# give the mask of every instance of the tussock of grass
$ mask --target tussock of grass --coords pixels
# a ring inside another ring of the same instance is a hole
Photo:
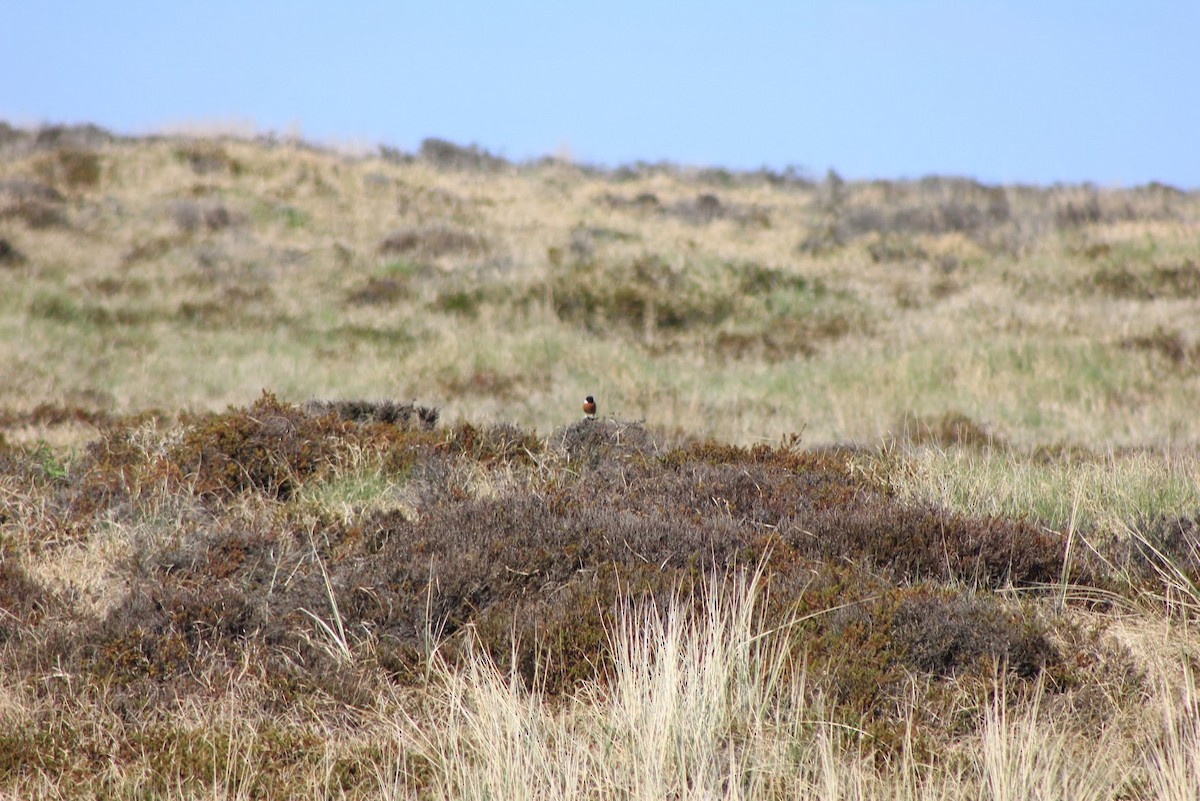
[[[823,695],[810,684],[788,634],[789,624],[769,627],[756,611],[762,588],[758,578],[709,586],[700,607],[626,607],[612,629],[615,657],[609,684],[584,687],[564,704],[554,704],[480,654],[464,670],[435,659],[418,712],[399,716],[393,724],[404,758],[396,763],[391,789],[436,798],[597,798],[615,792],[623,797],[654,798],[685,796],[756,798],[948,799],[995,798],[1115,799],[1147,787],[1155,798],[1184,798],[1196,786],[1193,727],[1168,714],[1168,725],[1131,752],[1116,745],[1110,732],[1077,730],[1042,713],[1040,693],[1021,706],[1001,691],[974,713],[976,729],[931,763],[904,749],[895,759],[882,759],[860,731],[826,719]]]
[[[890,480],[903,497],[927,499],[968,514],[1034,518],[1059,531],[1070,527],[1108,537],[1122,535],[1127,526],[1140,526],[1158,518],[1177,518],[1200,510],[1200,462],[1191,450],[1158,451],[1134,450],[1096,453],[1086,449],[1051,446],[1026,454],[1005,449],[981,450],[969,447],[921,447],[899,454]]]
[[[666,608],[624,606],[610,633],[614,651],[612,674],[605,687],[586,687],[559,712],[552,712],[539,691],[514,681],[484,656],[471,660],[464,672],[436,659],[428,687],[428,705],[419,719],[402,718],[396,722],[397,736],[412,756],[405,780],[422,784],[432,797],[584,797],[610,788],[632,798],[662,798],[686,793],[717,794],[734,785],[753,798],[778,781],[778,744],[764,735],[807,725],[807,701],[787,657],[786,638],[777,631],[759,636],[753,598],[760,592],[753,580],[741,582],[739,594],[726,594],[714,583],[696,614],[688,614],[686,602]],[[441,717],[447,724],[427,727],[424,715]]]

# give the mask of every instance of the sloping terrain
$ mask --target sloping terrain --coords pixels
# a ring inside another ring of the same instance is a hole
[[[1173,188],[990,187],[959,179],[862,182],[639,165],[607,171],[550,161],[515,166],[479,150],[430,140],[416,153],[341,154],[275,140],[122,139],[89,127],[0,132],[0,790],[17,797],[1192,798],[1200,788],[1196,615],[1200,611],[1199,294],[1200,202]],[[601,402],[596,419],[580,419],[587,393]]]

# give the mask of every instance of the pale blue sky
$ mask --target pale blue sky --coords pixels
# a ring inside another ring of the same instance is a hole
[[[800,166],[818,177],[830,166],[849,178],[894,178],[953,173],[992,182],[1136,184],[1152,180],[1200,189],[1200,1],[968,2],[961,0],[818,2],[445,2],[421,4],[370,2],[8,2],[0,17],[0,118],[13,123],[93,122],[123,133],[144,133],[189,123],[253,122],[259,131],[297,132],[317,142],[386,144],[412,152],[427,135],[478,145],[515,160],[568,151],[578,161],[611,166],[639,160],[737,168]]]

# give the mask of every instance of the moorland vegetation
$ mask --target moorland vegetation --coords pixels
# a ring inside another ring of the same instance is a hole
[[[0,795],[72,798],[526,798],[1193,799],[1200,794],[1200,639],[1200,195],[1157,184],[1134,188],[991,186],[960,178],[876,181],[640,164],[606,170],[550,159],[516,165],[481,149],[428,139],[414,155],[387,148],[352,154],[270,137],[119,137],[93,127],[0,129]],[[587,393],[602,404],[596,419],[580,419]]]

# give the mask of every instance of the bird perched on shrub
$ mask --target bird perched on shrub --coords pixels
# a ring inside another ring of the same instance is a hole
[[[582,407],[585,414],[590,418],[595,416],[597,409],[597,405],[593,396],[589,395],[586,397]]]

